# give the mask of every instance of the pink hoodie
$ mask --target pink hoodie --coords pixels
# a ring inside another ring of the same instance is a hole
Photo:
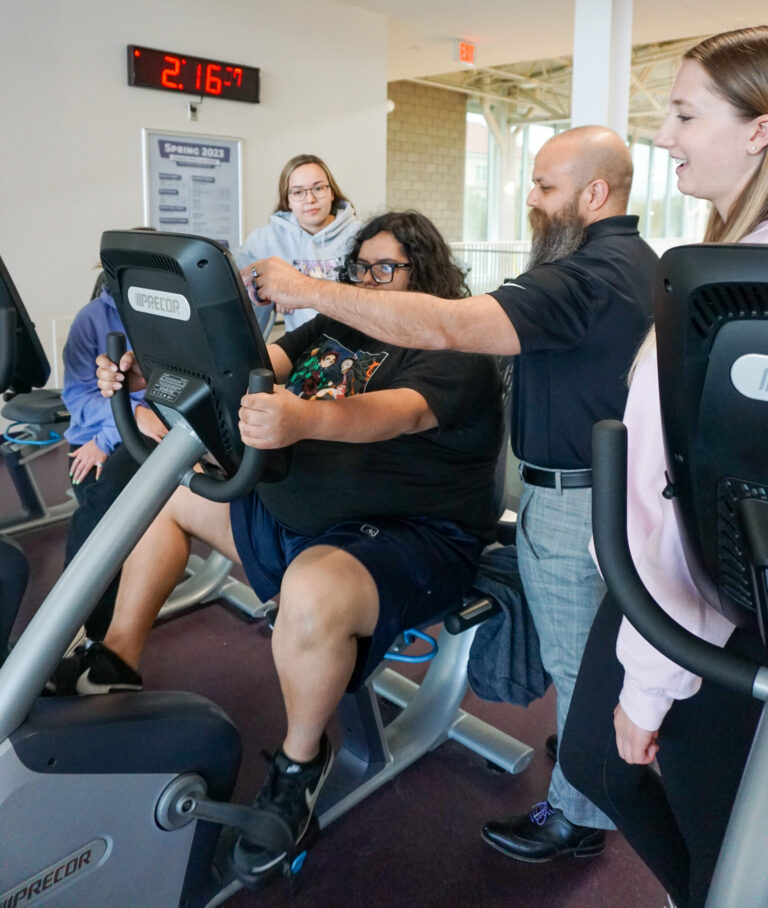
[[[686,565],[671,501],[663,498],[661,493],[666,484],[664,451],[661,427],[656,352],[655,348],[638,364],[629,392],[624,420],[628,430],[628,536],[631,553],[639,574],[649,591],[670,616],[697,636],[722,647],[733,631],[733,625],[706,602],[695,586]],[[617,656],[626,672],[619,700],[628,717],[641,728],[652,732],[659,728],[673,700],[690,697],[700,689],[701,679],[666,658],[641,636],[627,620],[623,619],[617,641]],[[768,224],[766,220],[740,242],[768,244]]]

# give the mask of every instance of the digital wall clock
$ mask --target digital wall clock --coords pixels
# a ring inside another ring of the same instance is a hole
[[[259,103],[260,79],[259,68],[134,45],[127,45],[128,85],[168,91],[254,103]]]

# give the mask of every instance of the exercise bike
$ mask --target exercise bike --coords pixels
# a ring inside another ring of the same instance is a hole
[[[242,885],[215,856],[222,824],[268,847],[286,851],[285,874],[295,873],[301,860],[280,828],[271,827],[254,809],[228,804],[240,763],[240,740],[234,725],[216,705],[192,694],[152,692],[76,698],[37,698],[62,654],[122,562],[179,483],[221,502],[247,493],[267,469],[280,469],[273,455],[243,447],[236,426],[242,388],[269,390],[272,378],[262,336],[235,266],[226,251],[213,241],[181,235],[115,231],[104,234],[100,257],[147,383],[146,397],[171,429],[153,453],[148,453],[134,421],[127,391],[115,396],[115,418],[125,445],[143,465],[57,583],[15,645],[0,673],[0,907],[33,899],[67,908],[106,904],[201,908],[220,904]],[[452,735],[510,772],[526,768],[533,750],[463,712],[458,706],[466,686],[466,659],[472,630],[443,645],[423,684],[401,683],[393,696],[402,698],[403,713],[385,729],[377,716],[372,687],[348,708],[345,744],[318,809],[320,826],[330,822],[431,748]],[[207,451],[212,464],[205,475],[191,469]],[[119,339],[110,337],[112,360],[120,359]],[[459,631],[477,619],[457,618]]]
[[[763,441],[768,432],[768,248],[740,244],[678,247],[663,255],[656,277],[655,305],[661,410],[669,481],[663,495],[672,499],[689,571],[703,597],[733,623],[768,641],[768,468]],[[674,622],[653,599],[636,572],[627,543],[626,480],[627,432],[621,421],[596,423],[593,434],[593,522],[596,553],[610,592],[628,619],[659,651],[695,674],[749,697],[768,702],[768,667],[703,641]],[[768,904],[768,828],[764,819],[768,797],[768,722],[763,708],[707,897],[706,908],[766,908]]]

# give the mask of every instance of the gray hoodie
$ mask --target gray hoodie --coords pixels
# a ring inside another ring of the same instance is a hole
[[[250,263],[273,255],[282,258],[303,273],[324,279],[335,280],[356,235],[362,225],[355,215],[350,202],[343,201],[338,204],[334,220],[315,234],[310,234],[301,227],[292,211],[276,211],[270,217],[269,223],[251,232],[242,247],[235,252],[235,258],[239,267],[243,267]],[[317,313],[311,309],[302,309],[284,316],[286,330],[291,330],[314,317]]]

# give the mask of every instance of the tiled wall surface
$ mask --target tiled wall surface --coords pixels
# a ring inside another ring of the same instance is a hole
[[[415,208],[431,218],[449,242],[462,240],[466,114],[465,95],[399,80],[388,85],[388,97],[396,106],[387,118],[387,207],[391,209]]]

